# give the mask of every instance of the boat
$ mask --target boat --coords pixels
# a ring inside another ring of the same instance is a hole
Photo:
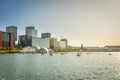
[[[50,56],[54,55],[52,54],[54,53],[50,53]]]
[[[112,55],[110,52],[108,55]]]
[[[61,55],[65,54],[63,53],[62,51]]]
[[[80,56],[80,52],[79,53],[78,51],[77,56]]]

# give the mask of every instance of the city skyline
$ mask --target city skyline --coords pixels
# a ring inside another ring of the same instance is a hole
[[[59,39],[61,38],[61,35],[69,40],[68,44],[71,45],[75,46],[79,46],[82,44],[86,46],[96,46],[115,45],[120,45],[120,37],[119,39],[120,30],[119,32],[120,26],[120,22],[119,24],[120,18],[120,4],[119,6],[120,1],[118,0],[102,0],[98,1],[94,0],[81,0],[77,1],[77,0],[72,1],[64,0],[59,1],[53,0],[50,1],[46,0],[47,1],[39,0],[1,0],[0,3],[0,13],[1,11],[0,18],[0,30],[1,30],[5,31],[6,27],[11,25],[19,27],[18,28],[18,35],[26,34],[25,33],[25,28],[28,26],[35,26],[36,30],[38,30],[38,37],[42,36],[41,35],[41,33],[48,32],[53,33],[51,34]]]

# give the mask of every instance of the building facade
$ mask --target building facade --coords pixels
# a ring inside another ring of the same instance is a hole
[[[60,47],[58,48],[62,49],[66,49],[66,42],[64,41],[59,41],[59,45]]]
[[[36,31],[34,26],[29,26],[27,27],[26,28],[26,35],[34,37],[37,37],[37,29]]]
[[[20,35],[19,38],[19,45],[23,46],[21,47],[34,46],[38,46],[43,47],[50,48],[50,39],[45,39],[37,37],[34,37],[26,35]]]
[[[32,37],[32,46],[37,46],[35,45],[42,47],[50,48],[50,39],[45,39],[38,37]]]
[[[4,32],[0,31],[0,48],[14,48],[14,34],[12,33]]]
[[[44,38],[51,38],[51,33],[41,33],[41,37]]]
[[[12,32],[14,35],[14,40],[17,41],[17,27],[15,26],[9,26],[7,27],[6,28],[6,32]]]
[[[59,42],[58,44],[57,38],[50,38],[50,48],[53,49],[58,49],[59,47]]]
[[[112,51],[113,52],[120,51],[120,45],[113,45],[109,46],[104,46],[104,49],[107,51]]]
[[[66,49],[68,48],[68,40],[64,38],[65,39],[61,39],[60,42],[60,47]]]
[[[32,36],[22,35],[20,35],[19,38],[19,43],[22,47],[31,46],[32,46]]]

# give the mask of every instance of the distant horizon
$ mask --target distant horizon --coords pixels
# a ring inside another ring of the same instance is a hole
[[[90,45],[84,46],[84,44],[82,45],[85,47],[99,47],[112,46],[120,46],[120,45],[108,45],[110,44],[101,46],[99,45]],[[81,43],[80,46],[72,45],[70,45],[68,44],[68,46],[81,47]],[[0,30],[1,31],[6,32],[6,30]],[[25,34],[20,34],[23,35],[27,35]],[[15,25],[11,25],[11,26],[15,26]],[[16,36],[19,37],[21,35]],[[36,37],[40,37],[42,36],[38,36]],[[59,40],[57,39],[59,42],[60,40],[59,38]],[[53,36],[56,38],[58,37]],[[17,28],[19,30],[17,26],[16,26]],[[50,32],[49,32],[49,33],[53,34]],[[44,33],[46,33],[45,31]],[[52,35],[51,37],[53,37]],[[7,25],[7,27],[8,27],[8,26]],[[28,27],[28,26],[27,25],[27,27]],[[35,26],[34,25],[34,27],[35,27]],[[26,27],[25,26],[25,28],[26,28]],[[18,32],[19,32],[20,31],[18,31]],[[18,40],[17,41],[18,43]],[[68,39],[68,41],[69,41],[69,40]]]
[[[120,45],[120,36],[119,38],[120,30],[119,32],[120,28],[120,4],[119,6],[120,1],[118,0],[97,0],[99,1],[93,0],[73,0],[75,1],[69,0],[71,1],[65,0],[58,1],[54,0],[46,0],[48,1],[40,0],[1,0],[0,3],[0,30],[1,30],[5,31],[5,27],[13,25],[18,27],[18,35],[24,35],[25,33],[25,27],[28,26],[34,26],[38,31],[38,37],[42,36],[41,35],[41,33],[48,32],[52,33],[52,36],[57,38],[59,41],[61,38],[61,36],[68,39],[68,44],[70,45],[77,46],[81,46],[82,43],[85,46],[96,46],[115,45]]]

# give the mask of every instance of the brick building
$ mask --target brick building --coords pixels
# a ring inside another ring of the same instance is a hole
[[[14,35],[15,34],[11,33],[0,31],[0,48],[14,48]]]

